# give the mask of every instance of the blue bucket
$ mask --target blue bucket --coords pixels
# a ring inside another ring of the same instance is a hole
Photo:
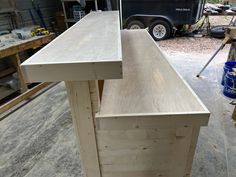
[[[221,83],[224,87],[225,80],[225,76],[227,73],[232,71],[232,68],[236,67],[236,62],[234,61],[228,61],[230,62],[225,62],[225,63],[222,79]]]
[[[234,72],[228,72],[225,76],[224,78],[225,80],[223,94],[228,97],[231,98],[236,98],[236,73]]]

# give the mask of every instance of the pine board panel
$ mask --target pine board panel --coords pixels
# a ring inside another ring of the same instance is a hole
[[[188,157],[190,155],[188,149],[190,148],[192,132],[192,127],[183,127],[181,128],[166,128],[144,129],[116,130],[112,131],[97,130],[96,132],[101,172],[103,177],[116,177],[122,175],[125,177],[135,176],[135,175],[144,177],[145,175],[150,174],[150,176],[177,177],[182,177],[186,173],[185,169]],[[190,165],[193,161],[189,161]]]
[[[115,80],[105,80],[101,106],[100,115],[111,115],[134,114],[168,113],[189,113],[187,112],[209,113],[208,111],[200,100],[192,90],[171,65],[165,55],[151,38],[146,30],[124,30],[121,35],[122,41],[123,65],[123,79]]]
[[[173,146],[176,140],[175,129],[164,129],[154,130],[144,129],[142,130],[131,130],[123,131],[125,130],[113,131],[97,131],[98,149],[101,168],[102,174],[106,174],[108,172],[126,172],[126,173],[138,171],[153,171],[157,170],[162,171],[169,170],[172,157]]]
[[[117,172],[111,171],[113,172],[107,172],[103,174],[103,177],[168,177],[169,171],[170,170],[155,170],[151,171],[138,171],[122,172],[119,171]]]
[[[102,177],[142,177],[146,176],[151,177],[182,177],[190,174],[197,138],[199,127],[207,125],[210,113],[204,105],[193,91],[169,63],[166,57],[149,35],[146,30],[123,30],[121,34],[123,61],[123,79],[105,81],[102,97],[100,112],[96,114],[96,131],[99,159]]]
[[[92,106],[90,94],[90,85],[88,81],[81,81],[77,82],[65,82],[69,101],[71,110],[73,123],[77,139],[79,144],[80,150],[81,160],[84,177],[101,177],[100,174],[99,160],[98,159],[96,139],[94,127]]]

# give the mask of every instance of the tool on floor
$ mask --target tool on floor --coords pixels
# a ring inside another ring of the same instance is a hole
[[[231,45],[234,46],[234,42],[236,42],[236,27],[228,27],[226,31],[225,38],[222,42],[222,44],[221,45],[213,55],[205,65],[197,75],[196,77],[200,77],[200,75],[206,68],[219,52],[219,51],[223,49],[225,45],[231,43]],[[232,46],[231,48],[229,54],[228,60],[232,58],[232,57],[236,57],[236,55],[234,56],[232,56],[232,49],[233,51],[235,50]]]

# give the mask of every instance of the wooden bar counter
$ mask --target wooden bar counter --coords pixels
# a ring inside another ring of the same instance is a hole
[[[119,13],[115,11],[109,12],[93,12],[84,18],[39,52],[21,65],[29,81],[65,81],[73,119],[73,123],[80,147],[82,166],[85,177],[186,177],[190,175],[193,158],[200,128],[207,125],[210,113],[191,89],[169,63],[166,58],[146,30],[140,30],[120,31]],[[100,93],[97,80],[105,80],[102,95]]]
[[[34,82],[43,81],[65,81],[72,114],[74,127],[80,147],[80,151],[83,171],[86,177],[101,177],[99,162],[99,158],[97,152],[97,144],[95,132],[94,117],[95,113],[98,111],[100,103],[99,96],[98,84],[97,80],[111,79],[116,78],[122,78],[122,66],[121,43],[120,31],[119,14],[116,10],[111,12],[92,12],[70,28],[44,48],[30,58],[21,65],[28,81]]]
[[[121,33],[122,42],[123,64],[123,79],[105,81],[100,110],[96,115],[96,120],[97,126],[96,132],[98,144],[98,148],[102,177],[186,177],[190,175],[191,167],[199,133],[200,127],[208,125],[209,112],[192,90],[169,63],[167,59],[153,40],[146,30],[126,30]]]

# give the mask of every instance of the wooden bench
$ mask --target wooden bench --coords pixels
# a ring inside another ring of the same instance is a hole
[[[11,67],[3,72],[0,76],[0,77],[4,77],[8,75],[17,71],[17,75],[19,79],[20,85],[20,90],[21,94],[13,99],[4,104],[0,106],[0,114],[6,111],[7,111],[21,102],[28,99],[34,95],[36,93],[49,85],[51,83],[42,83],[30,89],[28,89],[28,85],[25,78],[23,74],[23,72],[20,66],[21,64],[21,60],[19,55],[20,53],[29,49],[38,48],[50,42],[55,38],[55,34],[53,33],[48,34],[50,35],[39,36],[35,36],[31,38],[23,40],[17,39],[13,39],[10,34],[4,35],[0,37],[0,41],[5,39],[13,40],[13,42],[8,42],[10,43],[0,47],[0,60],[4,60],[6,59],[11,62],[13,62],[14,67]],[[16,92],[16,90],[6,88],[2,87],[0,91],[2,95],[0,96],[0,100],[7,97]]]

